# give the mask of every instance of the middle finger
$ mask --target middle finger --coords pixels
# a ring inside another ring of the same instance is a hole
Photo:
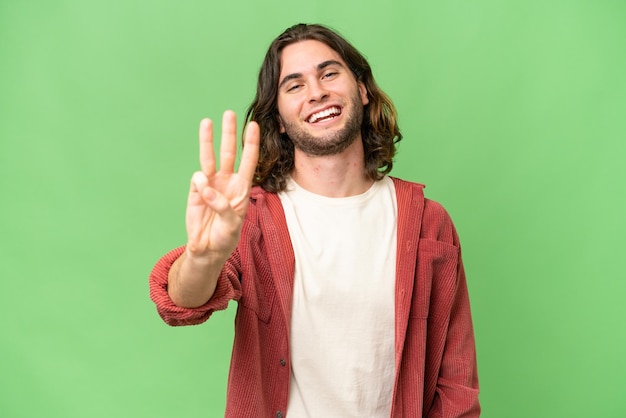
[[[234,166],[236,155],[237,144],[236,133],[236,114],[232,111],[229,110],[224,112],[222,124],[222,135],[220,149],[220,171],[226,173],[232,173],[234,170]]]

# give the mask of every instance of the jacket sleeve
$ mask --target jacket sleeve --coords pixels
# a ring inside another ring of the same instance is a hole
[[[452,301],[444,348],[433,404],[427,416],[431,418],[472,418],[480,416],[481,409],[478,398],[479,390],[474,333],[473,329],[467,284],[459,246],[456,286]],[[453,228],[454,238],[458,246],[458,238]]]
[[[157,311],[163,320],[171,326],[194,325],[204,322],[216,311],[226,309],[229,300],[237,300],[241,297],[240,270],[241,263],[238,251],[235,250],[225,264],[220,275],[214,295],[206,304],[196,308],[185,308],[175,305],[171,300],[167,291],[168,281],[168,274],[174,261],[185,252],[184,246],[171,251],[158,260],[149,277],[150,297],[156,305]]]

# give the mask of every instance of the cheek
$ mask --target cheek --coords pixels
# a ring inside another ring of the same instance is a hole
[[[281,129],[284,129],[284,121],[289,122],[295,121],[299,119],[299,109],[298,104],[294,101],[282,100],[278,99],[277,104],[278,116]]]

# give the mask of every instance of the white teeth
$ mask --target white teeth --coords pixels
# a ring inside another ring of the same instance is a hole
[[[331,107],[331,108],[318,112],[310,116],[308,120],[309,123],[314,123],[320,119],[327,117],[331,115],[337,115],[341,112],[340,108],[336,107]]]

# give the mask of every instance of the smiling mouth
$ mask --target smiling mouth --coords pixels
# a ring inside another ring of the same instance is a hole
[[[341,114],[341,108],[336,106],[331,107],[315,113],[313,114],[305,121],[309,123],[315,123],[330,120],[335,118]]]

